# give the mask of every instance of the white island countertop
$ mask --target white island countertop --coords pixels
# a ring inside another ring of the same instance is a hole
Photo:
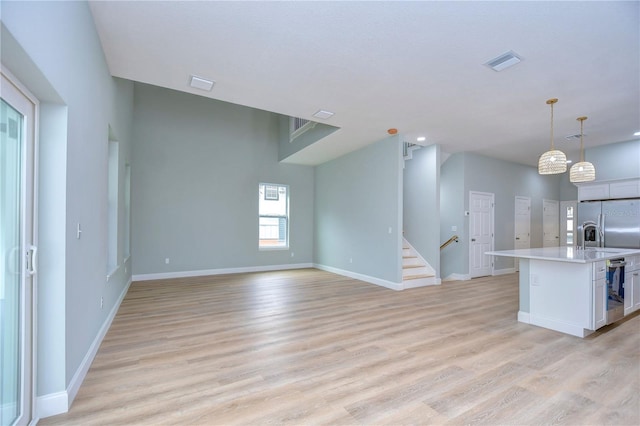
[[[572,246],[565,246],[561,247],[551,247],[496,251],[485,252],[486,255],[531,259],[578,263],[588,263],[640,254],[640,249],[601,248],[588,248],[584,250],[580,249],[579,250]]]

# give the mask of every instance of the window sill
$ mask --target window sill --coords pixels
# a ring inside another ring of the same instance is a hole
[[[287,251],[291,249],[287,246],[288,247],[259,247],[259,251]]]

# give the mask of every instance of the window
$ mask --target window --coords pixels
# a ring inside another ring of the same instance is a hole
[[[567,229],[566,233],[567,245],[572,245],[574,242],[574,210],[573,206],[566,206],[566,229]]]
[[[289,247],[289,187],[285,185],[259,183],[259,249],[285,249]]]

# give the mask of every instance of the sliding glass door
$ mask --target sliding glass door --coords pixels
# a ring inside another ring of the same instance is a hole
[[[32,378],[33,354],[32,338],[33,334],[33,288],[35,277],[34,214],[34,126],[35,104],[9,80],[3,70],[2,77],[0,108],[0,394],[0,425],[28,424],[32,419],[33,382]]]

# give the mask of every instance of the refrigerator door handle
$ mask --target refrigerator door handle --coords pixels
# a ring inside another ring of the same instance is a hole
[[[605,247],[605,239],[604,241],[605,235],[604,229],[605,225],[605,215],[601,213],[598,218],[599,228],[598,233],[599,231],[600,241],[600,247]]]

